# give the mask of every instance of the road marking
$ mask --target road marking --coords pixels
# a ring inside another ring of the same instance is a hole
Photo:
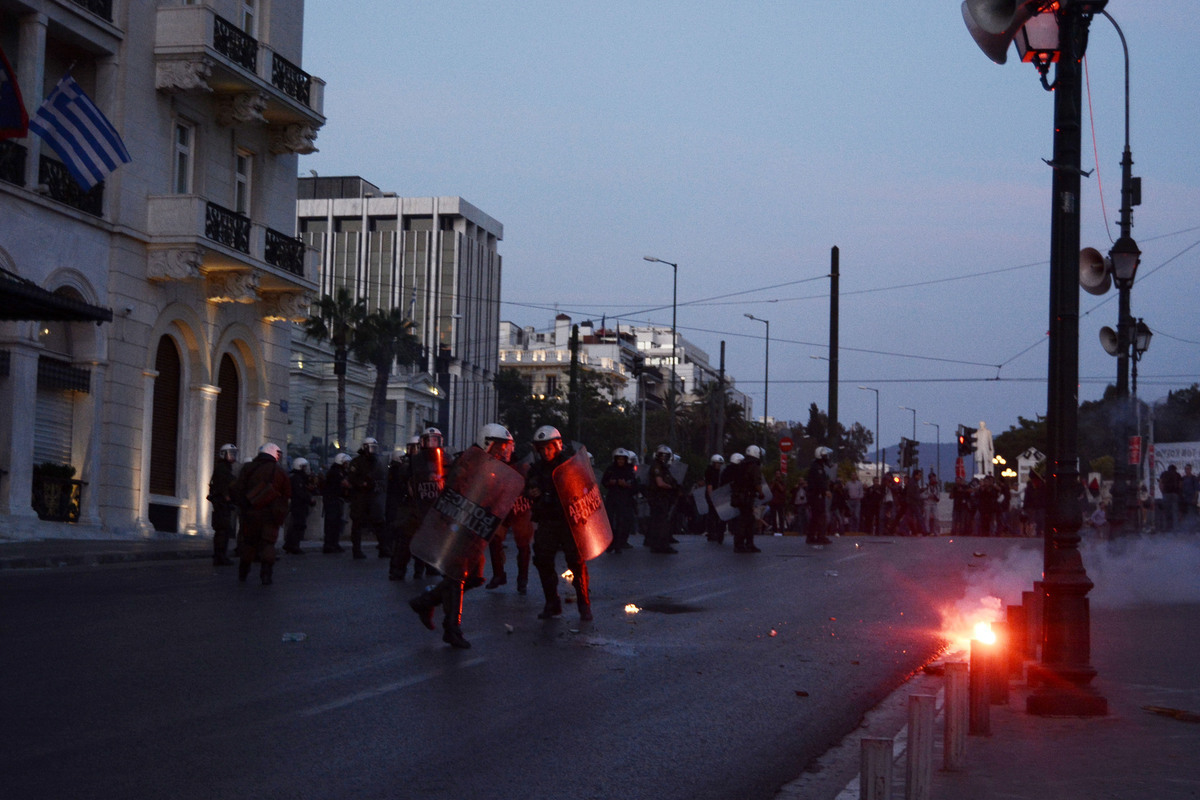
[[[322,705],[305,709],[299,712],[301,716],[310,716],[345,707],[361,701],[371,699],[443,676],[453,671],[449,669],[442,669],[413,676],[404,680],[390,683],[356,693]],[[484,663],[487,658],[480,657],[459,664],[455,669],[463,669]]]

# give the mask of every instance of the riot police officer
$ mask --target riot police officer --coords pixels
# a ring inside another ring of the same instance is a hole
[[[601,481],[607,492],[605,502],[613,533],[613,541],[608,552],[618,553],[629,547],[628,540],[634,529],[636,516],[636,473],[630,461],[631,452],[623,448],[617,448],[613,453],[612,463],[603,474]]]
[[[290,519],[284,542],[283,552],[295,555],[303,555],[304,551],[299,547],[306,531],[308,514],[315,502],[313,498],[315,484],[309,468],[309,462],[303,458],[295,458],[293,464],[290,479],[291,486]]]
[[[278,462],[281,457],[281,449],[275,443],[266,443],[261,446],[255,459],[243,467],[230,490],[231,495],[239,506],[241,525],[239,536],[239,581],[245,581],[255,560],[261,564],[260,576],[263,586],[272,584],[273,566],[276,559],[275,544],[278,538],[278,531],[288,512],[291,485],[288,477]]]
[[[664,444],[658,446],[650,466],[646,491],[650,512],[646,541],[652,553],[674,554],[679,552],[671,547],[672,535],[670,527],[671,513],[678,499],[680,485],[670,471],[673,454],[671,448]]]
[[[213,506],[211,520],[213,531],[213,566],[233,565],[233,561],[227,555],[228,543],[233,534],[235,505],[229,492],[235,480],[233,465],[237,462],[238,448],[232,444],[224,444],[219,450],[211,479],[207,498]]]
[[[485,541],[482,537],[467,536],[465,540],[469,545],[460,563],[446,565],[446,573],[438,585],[411,600],[409,605],[428,629],[434,630],[433,615],[438,604],[443,607],[443,641],[455,648],[466,649],[472,645],[463,637],[461,625],[464,592],[483,584]],[[491,457],[507,464],[511,459],[514,441],[511,435],[503,426],[493,423],[484,426],[479,433],[478,446]],[[460,470],[468,469],[468,461],[464,460],[457,463]],[[447,482],[452,482],[455,476],[450,476]]]
[[[752,543],[759,520],[755,513],[756,500],[763,498],[761,466],[762,449],[755,445],[749,445],[745,450],[743,462],[735,474],[731,487],[731,504],[738,509],[739,515],[734,521],[734,552],[743,553],[756,553],[762,551]]]
[[[383,524],[386,481],[386,469],[377,458],[378,442],[372,436],[364,439],[356,457],[351,461],[347,469],[347,480],[349,484],[352,554],[355,559],[367,558],[361,546],[364,532],[374,534],[381,548],[386,547],[381,540],[381,529]]]
[[[538,619],[548,619],[562,615],[562,604],[557,588],[558,576],[555,565],[556,554],[561,550],[572,573],[572,582],[576,592],[580,619],[587,622],[592,619],[589,578],[586,566],[567,521],[564,509],[552,477],[554,470],[566,462],[574,454],[574,450],[563,442],[560,432],[552,426],[546,425],[536,429],[533,438],[533,446],[538,458],[528,471],[525,494],[531,501],[534,521],[537,525],[533,542],[533,563],[538,573],[545,597],[545,606]]]
[[[344,510],[346,491],[348,486],[345,473],[346,466],[352,460],[347,453],[337,453],[324,478],[321,489],[323,506],[324,527],[323,546],[322,552],[326,554],[340,553],[344,550],[339,543],[344,523]]]
[[[414,560],[413,579],[421,578],[427,568],[432,575],[434,570],[419,559],[412,559],[410,548],[411,542],[425,514],[432,506],[444,487],[446,470],[442,435],[440,429],[430,426],[422,432],[417,449],[409,458],[409,499],[406,516],[401,525],[389,567],[389,580],[404,581],[409,560]]]

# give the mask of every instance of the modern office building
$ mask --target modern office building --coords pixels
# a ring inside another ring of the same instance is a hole
[[[397,444],[431,424],[442,430],[451,449],[466,448],[482,425],[495,419],[496,401],[493,382],[497,369],[501,263],[498,244],[503,237],[503,225],[460,197],[400,197],[357,177],[301,177],[296,211],[301,238],[320,254],[320,293],[332,295],[341,287],[366,300],[368,310],[399,308],[416,324],[413,331],[423,347],[423,363],[414,369],[396,368],[388,387],[387,431],[383,445]],[[327,355],[319,368],[294,370],[293,401],[311,408],[322,408],[331,401],[334,379]],[[348,436],[352,445],[366,432],[349,424]],[[296,364],[305,360],[301,336],[297,336]],[[299,434],[305,443],[313,439],[311,431]]]
[[[205,498],[217,447],[234,442],[248,458],[265,441],[285,438],[292,320],[304,318],[318,289],[316,263],[294,234],[297,155],[313,151],[316,132],[323,124],[323,82],[302,70],[303,2],[208,0],[201,3],[136,0],[0,0],[0,46],[11,62],[30,116],[68,71],[120,133],[131,158],[90,191],[80,189],[55,151],[36,135],[0,141],[0,265],[9,275],[0,287],[9,311],[43,291],[80,315],[60,314],[48,305],[27,304],[0,324],[0,477],[0,526],[7,537],[134,536],[160,531],[207,532],[210,507]]]

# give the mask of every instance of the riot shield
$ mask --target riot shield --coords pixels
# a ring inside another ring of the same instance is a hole
[[[769,505],[774,495],[765,480],[761,483],[760,490],[763,497],[755,499],[755,506],[765,506]]]
[[[728,521],[733,519],[739,515],[739,510],[731,505],[732,489],[732,484],[724,484],[713,491],[712,496],[713,507],[721,521]]]
[[[474,444],[460,457],[447,481],[446,487],[423,518],[410,546],[412,554],[447,575],[459,574],[470,559],[481,557],[489,540],[512,509],[515,501],[524,489],[525,481],[520,473],[507,464],[492,457]]]
[[[612,542],[612,531],[604,504],[586,449],[581,446],[574,455],[555,469],[551,476],[563,507],[566,518],[581,557],[585,561],[594,558],[605,551]]]
[[[709,509],[705,486],[697,486],[690,494],[694,508],[699,516],[703,516],[707,514]]]

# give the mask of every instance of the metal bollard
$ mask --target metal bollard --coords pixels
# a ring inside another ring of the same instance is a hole
[[[908,711],[908,736],[905,783],[905,800],[931,800],[931,792],[934,728],[936,697],[932,695],[910,695]]]
[[[994,622],[991,627],[996,637],[996,642],[991,647],[987,666],[989,685],[989,699],[992,704],[1005,705],[1009,704],[1009,683],[1008,676],[1007,651],[1011,645],[1008,625],[1004,622]]]
[[[861,741],[860,788],[860,800],[890,800],[891,794],[893,755],[893,739],[863,737]]]
[[[968,667],[967,662],[949,662],[945,666],[944,749],[943,769],[950,771],[962,770],[965,765],[965,742],[969,721]]]
[[[1008,677],[1019,682],[1024,676],[1024,654],[1027,641],[1025,609],[1022,605],[1006,605],[1009,640],[1007,646]]]
[[[977,640],[972,640],[970,654],[969,689],[969,722],[968,731],[970,735],[990,736],[990,678],[987,664],[991,647]]]

